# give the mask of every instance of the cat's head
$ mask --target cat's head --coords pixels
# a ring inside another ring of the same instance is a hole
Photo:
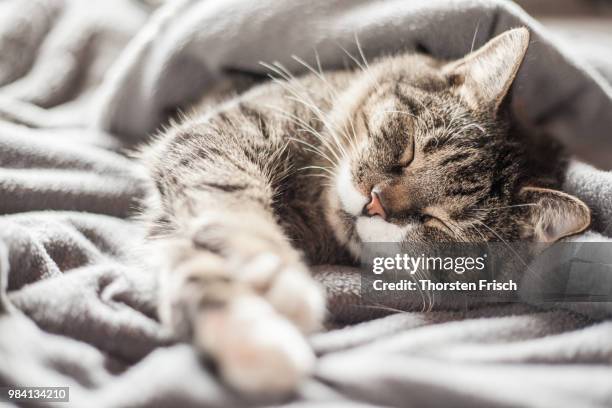
[[[552,242],[585,229],[590,223],[590,210],[578,199],[560,191],[531,184],[534,175],[528,174],[527,147],[524,140],[509,132],[505,98],[521,64],[529,43],[528,29],[520,28],[508,31],[491,40],[481,48],[456,61],[440,61],[421,55],[405,55],[381,60],[362,73],[361,80],[343,95],[343,107],[332,113],[344,130],[345,153],[334,170],[335,175],[330,189],[328,218],[342,241],[357,255],[362,242],[452,242],[521,241]]]

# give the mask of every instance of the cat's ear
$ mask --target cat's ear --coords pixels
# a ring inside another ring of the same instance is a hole
[[[527,227],[524,233],[535,242],[551,243],[563,238],[583,231],[590,225],[591,217],[589,208],[579,199],[571,195],[556,190],[533,187],[523,187],[518,194],[518,200],[526,207],[524,223]]]
[[[443,72],[447,76],[455,91],[474,109],[485,109],[495,114],[508,91],[517,73],[526,52],[529,42],[529,31],[525,28],[517,28],[505,32],[492,39],[479,49],[456,61],[450,63],[443,67]]]

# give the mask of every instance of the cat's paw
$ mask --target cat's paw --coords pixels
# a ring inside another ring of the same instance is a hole
[[[201,314],[200,321],[196,322],[195,344],[214,357],[222,377],[230,386],[243,393],[261,396],[287,394],[295,390],[303,379],[312,372],[316,357],[304,338],[294,326],[281,316],[261,297],[251,295],[237,298],[231,301],[228,307]]]
[[[284,261],[274,255],[255,255],[247,263],[236,257],[234,262],[208,252],[189,248],[164,264],[167,268],[166,281],[161,281],[160,317],[177,333],[191,336],[195,347],[203,354],[209,357],[217,364],[220,374],[226,383],[242,393],[258,395],[283,395],[294,391],[305,377],[311,373],[315,360],[314,354],[302,333],[312,331],[320,326],[324,313],[324,303],[323,292],[300,263]]]
[[[300,262],[287,262],[275,254],[270,252],[257,255],[249,262],[241,267],[239,273],[240,279],[249,284],[268,301],[278,312],[286,317],[304,333],[310,333],[321,328],[326,313],[324,290],[309,274],[306,268]]]

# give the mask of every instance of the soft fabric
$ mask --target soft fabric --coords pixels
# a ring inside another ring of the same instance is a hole
[[[135,143],[146,140],[171,113],[202,94],[231,71],[265,72],[258,61],[280,61],[297,73],[304,68],[291,59],[292,53],[313,61],[315,49],[326,68],[353,63],[340,45],[357,58],[356,37],[368,58],[405,49],[423,49],[441,57],[458,57],[508,28],[526,24],[534,33],[527,58],[513,89],[516,116],[561,138],[584,159],[601,168],[612,168],[612,94],[609,83],[598,73],[612,72],[612,61],[599,58],[598,72],[576,59],[572,47],[556,48],[543,28],[510,3],[483,1],[350,1],[346,0],[294,1],[172,1],[155,11],[143,1],[5,0],[0,2],[0,189],[0,361],[0,386],[69,386],[71,406],[248,406],[253,404],[228,390],[188,344],[177,344],[156,320],[156,276],[138,263],[138,244],[143,232],[134,220],[148,186],[140,168],[125,154]],[[313,377],[290,400],[262,402],[298,407],[446,406],[490,406],[592,407],[612,405],[612,329],[610,304],[493,304],[467,310],[456,306],[427,313],[406,300],[407,312],[390,315],[393,307],[360,302],[358,271],[349,268],[319,267],[316,275],[329,292],[330,329],[309,339],[320,357]],[[573,163],[564,188],[583,199],[594,211],[593,228],[575,241],[609,241],[612,234],[612,174],[581,162]]]

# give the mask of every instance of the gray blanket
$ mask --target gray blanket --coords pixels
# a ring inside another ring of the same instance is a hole
[[[338,67],[353,61],[339,46],[356,55],[356,36],[368,57],[401,50],[424,49],[440,57],[458,57],[505,29],[523,24],[531,28],[534,37],[514,89],[514,108],[529,125],[544,128],[559,137],[582,159],[571,166],[564,189],[582,198],[594,211],[593,229],[575,239],[583,241],[609,241],[612,234],[612,174],[606,170],[612,168],[612,87],[602,74],[612,72],[612,60],[597,56],[598,70],[574,56],[572,48],[557,46],[545,29],[510,3],[485,1],[350,1],[346,0],[296,1],[173,1],[156,10],[137,0],[90,2],[75,0],[4,0],[0,2],[0,208],[0,306],[0,386],[69,386],[72,406],[246,406],[254,404],[227,390],[187,344],[178,344],[156,322],[156,277],[141,267],[136,254],[142,231],[130,218],[138,209],[147,187],[140,168],[123,154],[124,149],[144,140],[178,108],[185,106],[234,71],[264,72],[258,61],[280,61],[297,74],[304,68],[291,58],[292,53],[312,62],[316,51],[325,67]],[[525,304],[490,305],[469,310],[458,308],[428,312],[417,310],[385,316],[390,310],[360,302],[358,272],[347,268],[320,267],[317,274],[329,292],[330,330],[310,337],[319,358],[315,374],[290,401],[260,401],[256,403],[299,407],[446,406],[487,406],[590,407],[612,406],[612,306],[605,303],[543,307]],[[606,34],[612,48],[612,33]]]

